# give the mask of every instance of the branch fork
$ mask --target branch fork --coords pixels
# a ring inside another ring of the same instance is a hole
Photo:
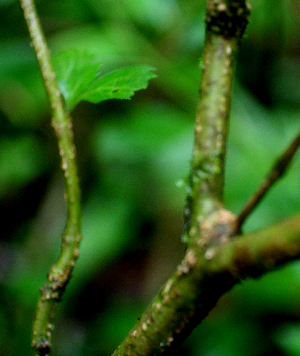
[[[224,174],[226,151],[226,145],[234,70],[239,44],[248,23],[251,7],[247,0],[208,0],[206,7],[206,31],[205,46],[202,65],[202,76],[195,128],[195,134],[185,211],[184,237],[187,247],[185,255],[182,261],[135,326],[113,354],[115,356],[123,356],[160,355],[173,352],[205,317],[215,305],[220,297],[243,279],[249,277],[257,277],[269,270],[300,256],[300,215],[253,234],[239,236],[242,223],[268,189],[284,172],[300,144],[300,134],[279,160],[262,187],[238,217],[224,208],[223,199]],[[46,356],[50,354],[52,323],[54,313],[69,280],[79,254],[79,246],[81,238],[81,225],[80,194],[71,119],[64,105],[57,85],[48,50],[35,9],[33,0],[20,0],[44,79],[53,115],[52,123],[58,140],[62,169],[64,173],[68,213],[66,227],[62,237],[62,250],[57,262],[50,268],[47,281],[41,289],[41,295],[38,303],[33,327],[32,346],[36,356]]]

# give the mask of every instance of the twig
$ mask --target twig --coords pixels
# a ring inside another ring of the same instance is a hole
[[[61,253],[57,261],[53,264],[48,273],[48,278],[45,284],[41,289],[41,295],[38,302],[35,315],[33,327],[32,346],[36,355],[48,355],[51,347],[51,341],[52,321],[56,307],[61,299],[62,295],[69,280],[79,254],[79,245],[81,238],[81,216],[79,183],[75,158],[75,148],[73,140],[73,136],[71,119],[64,106],[57,84],[54,70],[51,63],[50,54],[35,8],[33,0],[20,0],[21,4],[42,74],[52,110],[52,123],[57,137],[61,159],[65,185],[67,210],[67,217],[66,226],[62,238]]]
[[[238,233],[241,229],[242,225],[250,214],[256,207],[269,190],[283,175],[286,171],[300,145],[300,132],[294,140],[279,158],[271,170],[268,175],[253,195],[248,201],[237,217],[236,229]]]

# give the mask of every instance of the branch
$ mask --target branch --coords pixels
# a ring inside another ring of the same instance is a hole
[[[187,199],[187,205],[185,209],[185,238],[190,245],[201,235],[202,225],[209,215],[221,209],[223,205],[224,167],[226,152],[226,144],[233,78],[239,43],[245,30],[250,14],[250,6],[247,1],[217,1],[209,0],[207,4],[206,23],[206,36],[202,67],[202,77],[200,89],[200,94],[195,127],[195,137]],[[227,213],[231,225],[235,217]],[[205,246],[208,242],[203,234],[202,245]]]
[[[300,145],[300,132],[298,135],[285,151],[279,158],[271,170],[268,175],[253,195],[246,204],[238,216],[236,226],[236,230],[240,231],[242,226],[244,222],[250,214],[256,207],[272,186],[283,176],[292,160],[296,152]]]
[[[226,151],[227,130],[231,99],[231,92],[235,62],[239,44],[247,24],[250,13],[250,6],[246,0],[207,0],[206,35],[203,62],[203,68],[195,130],[195,137],[191,165],[191,170],[187,192],[187,205],[185,209],[185,231],[184,238],[188,246],[186,255],[174,274],[167,282],[134,328],[115,352],[113,356],[130,355],[159,355],[173,352],[180,345],[193,329],[208,313],[214,306],[220,296],[234,285],[240,279],[236,274],[232,275],[229,271],[215,265],[217,253],[222,246],[227,246],[235,229],[235,217],[223,208],[224,162]],[[210,269],[213,265],[215,270]]]
[[[58,88],[54,71],[51,63],[50,54],[39,21],[35,8],[33,0],[20,0],[35,51],[45,84],[52,111],[52,124],[55,130],[58,142],[64,176],[65,189],[66,193],[67,217],[66,226],[62,238],[61,252],[57,262],[53,264],[48,273],[48,278],[45,284],[41,289],[41,294],[37,305],[33,327],[32,346],[35,351],[35,355],[48,355],[51,347],[51,339],[52,321],[56,307],[60,301],[66,286],[71,277],[71,273],[74,267],[79,254],[79,245],[81,238],[81,216],[79,183],[75,158],[75,148],[73,140],[72,124],[71,119],[64,107],[60,92]]]
[[[279,267],[286,262],[294,260],[300,257],[300,214],[269,228],[237,238],[225,244],[215,247],[214,255],[207,258],[196,248],[189,248],[183,260],[172,277],[168,280],[140,320],[131,331],[123,342],[115,352],[113,356],[126,355],[152,355],[173,354],[179,346],[191,332],[208,314],[215,305],[221,296],[242,280],[251,277],[256,278],[269,271]]]

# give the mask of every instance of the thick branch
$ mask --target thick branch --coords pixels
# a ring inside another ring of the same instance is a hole
[[[115,352],[113,356],[136,355],[152,355],[173,354],[177,348],[191,332],[195,326],[201,322],[215,305],[220,297],[243,279],[250,277],[256,278],[269,271],[275,269],[285,263],[300,257],[300,214],[271,227],[237,238],[223,245],[216,246],[208,259],[196,248],[189,248],[183,260],[172,277],[168,280],[140,320]]]
[[[75,147],[73,141],[73,136],[71,119],[66,111],[58,88],[54,71],[51,63],[50,54],[39,21],[34,5],[33,0],[20,0],[33,44],[45,84],[52,111],[52,124],[55,130],[58,142],[65,182],[67,210],[68,212],[66,226],[62,238],[62,248],[61,253],[57,261],[50,269],[48,273],[48,279],[45,285],[41,289],[41,295],[37,306],[33,328],[32,346],[36,355],[49,355],[51,344],[51,339],[52,321],[56,307],[60,300],[67,284],[71,276],[72,269],[79,254],[79,245],[81,238],[80,232],[81,228],[80,193],[75,156]]]
[[[202,67],[203,69],[195,130],[195,135],[189,183],[187,190],[188,196],[185,211],[185,237],[188,247],[185,257],[173,275],[165,285],[134,328],[115,352],[113,356],[128,355],[159,355],[172,353],[214,306],[220,296],[238,282],[240,277],[235,268],[233,274],[228,266],[216,264],[218,254],[229,242],[235,229],[235,217],[223,208],[224,165],[226,149],[226,142],[233,76],[238,45],[244,32],[250,12],[250,7],[247,1],[219,0],[208,0],[206,18],[206,39]]]

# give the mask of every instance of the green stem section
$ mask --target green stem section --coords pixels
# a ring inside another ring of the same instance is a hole
[[[229,212],[225,214],[217,212],[223,207],[223,192],[225,168],[226,145],[234,72],[239,43],[245,30],[250,13],[250,5],[245,1],[234,1],[211,0],[207,1],[205,47],[202,62],[202,74],[199,101],[196,119],[195,136],[188,189],[187,202],[185,210],[185,239],[188,244],[196,244],[205,250],[212,241],[218,243],[217,235],[206,234],[207,226],[206,222],[211,219],[208,229],[219,224],[219,219],[222,219],[223,230],[218,235],[224,235],[224,227],[228,236],[234,231],[234,217]],[[227,229],[225,221],[229,219]]]
[[[203,62],[203,68],[199,102],[196,120],[195,131],[195,138],[188,190],[186,213],[186,221],[188,221],[188,241],[191,243],[200,235],[201,225],[208,215],[220,209],[223,205],[224,167],[224,163],[226,152],[226,144],[231,98],[231,93],[236,54],[238,49],[238,38],[225,38],[210,32],[206,36],[206,41]]]
[[[73,140],[72,124],[71,119],[64,106],[57,84],[55,74],[51,62],[50,55],[40,23],[32,0],[20,0],[20,1],[29,30],[32,41],[45,84],[52,111],[52,123],[57,137],[64,175],[67,210],[67,217],[66,226],[62,238],[62,242],[61,253],[56,263],[53,264],[48,273],[48,278],[46,283],[41,289],[41,295],[37,305],[33,328],[32,345],[35,355],[48,355],[51,347],[51,338],[52,322],[55,310],[61,298],[67,284],[69,280],[79,254],[79,246],[81,238],[81,215],[79,182],[75,157],[75,148]]]

